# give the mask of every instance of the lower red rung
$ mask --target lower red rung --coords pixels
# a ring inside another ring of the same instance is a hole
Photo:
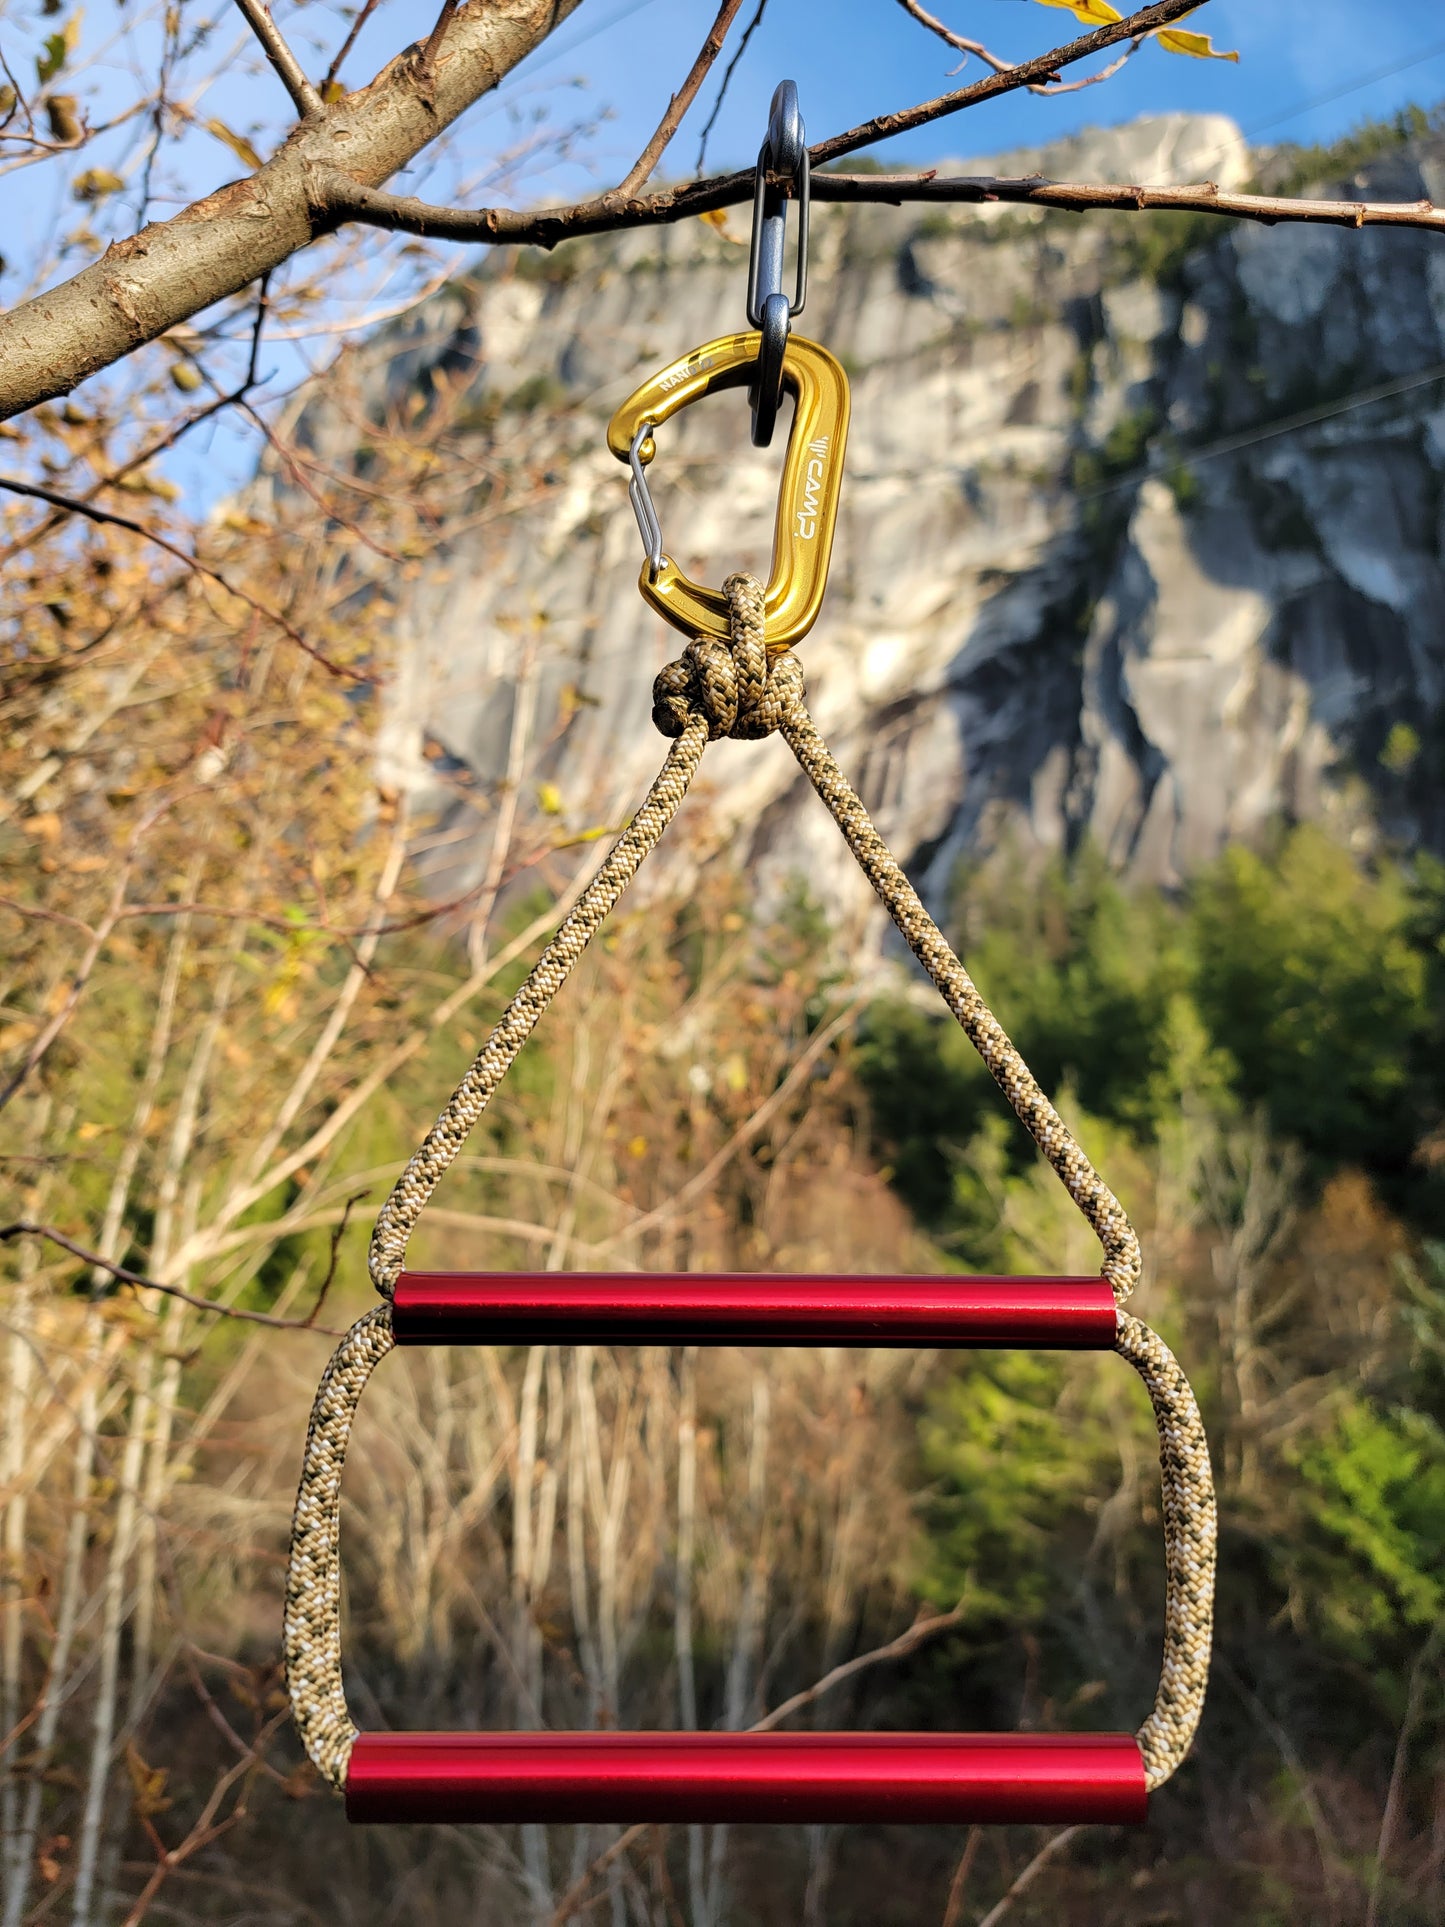
[[[354,1744],[346,1788],[347,1818],[357,1822],[722,1822],[1143,1823],[1147,1808],[1144,1766],[1136,1740],[1128,1735],[773,1734],[549,1732],[545,1733],[362,1733]]]
[[[630,1273],[460,1273],[403,1271],[395,1287],[392,1330],[399,1345],[462,1342],[914,1347],[927,1348],[992,1347],[1110,1349],[1118,1320],[1111,1286],[1101,1278]]]

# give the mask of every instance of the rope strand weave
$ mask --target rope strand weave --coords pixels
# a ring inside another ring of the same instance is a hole
[[[674,742],[646,800],[515,996],[382,1207],[373,1236],[368,1266],[379,1293],[389,1301],[416,1221],[528,1036],[674,816],[696,772],[706,743],[726,736],[752,741],[776,730],[787,741],[891,917],[1101,1243],[1105,1275],[1121,1308],[1141,1277],[1140,1247],[1130,1220],[1039,1086],[896,862],[814,725],[806,706],[801,666],[790,652],[769,662],[764,638],[764,591],[753,577],[736,573],[724,585],[732,616],[731,643],[695,640],[654,681],[654,722]],[[341,1673],[339,1519],[342,1468],[355,1412],[371,1372],[393,1345],[390,1302],[365,1314],[342,1340],[321,1381],[309,1427],[294,1519],[284,1621],[285,1666],[298,1729],[312,1761],[334,1786],[343,1788],[356,1731],[346,1706]],[[1149,1391],[1160,1442],[1167,1583],[1163,1665],[1154,1707],[1137,1736],[1151,1792],[1167,1780],[1186,1756],[1202,1711],[1210,1655],[1217,1525],[1207,1441],[1192,1390],[1167,1346],[1149,1327],[1119,1310],[1114,1348],[1138,1371]]]

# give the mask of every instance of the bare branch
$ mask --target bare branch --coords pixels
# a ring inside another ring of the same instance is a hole
[[[332,676],[367,684],[374,679],[365,673],[335,662],[309,642],[283,615],[218,570],[149,527],[129,517],[101,508],[83,498],[69,497],[51,489],[0,474],[0,489],[43,502],[102,526],[116,527],[135,535],[166,552],[200,576],[211,581],[280,628],[286,636]]]
[[[1304,223],[1359,227],[1381,225],[1445,230],[1445,211],[1426,199],[1409,202],[1371,202],[1297,198],[1221,191],[1213,182],[1163,186],[1055,181],[1040,177],[949,177],[927,172],[914,175],[814,175],[812,198],[843,202],[1011,203],[1078,212],[1094,210],[1193,212],[1265,224]]]
[[[785,1106],[799,1086],[810,1076],[815,1062],[856,1019],[871,993],[860,989],[834,1018],[816,1032],[784,1078],[766,1100],[756,1107],[706,1164],[660,1206],[628,1223],[623,1230],[603,1242],[602,1249],[633,1238],[676,1216],[700,1196],[706,1195],[730,1160]]]
[[[835,1667],[808,1688],[790,1697],[749,1728],[751,1732],[771,1731],[793,1714],[811,1704],[844,1680],[881,1663],[904,1657],[923,1644],[960,1623],[966,1611],[967,1601],[961,1600],[949,1613],[923,1616],[891,1642],[862,1654]]]
[[[323,1326],[315,1322],[315,1313],[322,1307],[320,1295],[312,1314],[304,1319],[289,1319],[221,1304],[193,1295],[175,1285],[161,1282],[122,1266],[81,1245],[53,1227],[27,1221],[16,1221],[0,1227],[0,1244],[21,1236],[36,1236],[59,1246],[87,1265],[97,1267],[120,1282],[159,1293],[210,1314],[283,1330],[312,1330],[338,1338],[344,1335],[340,1329]],[[322,1293],[329,1287],[335,1267],[335,1255],[344,1221],[333,1240],[331,1269],[323,1282]]]
[[[925,10],[918,0],[898,0],[898,4],[916,21],[941,39],[952,49],[980,59],[996,72],[1006,72],[1013,64],[991,53],[981,42],[958,34],[935,16]],[[1046,83],[1036,83],[1030,88],[1030,92],[1043,93],[1049,91]]]
[[[1008,72],[1013,64],[994,54],[979,42],[960,35],[922,7],[918,0],[898,0],[898,4],[921,25],[941,38],[953,49],[978,58],[997,72]],[[1075,92],[1097,85],[1111,78],[1121,70],[1139,49],[1147,36],[1141,35],[1135,37],[1123,53],[1098,72],[1070,82],[1062,82],[1056,74],[1047,77],[1045,82],[1032,83],[1027,90],[1033,94],[1058,96]]]
[[[238,9],[246,20],[303,118],[318,117],[325,111],[323,101],[275,24],[264,0],[235,0]]]
[[[1222,192],[1212,183],[1177,186],[1060,182],[1038,177],[952,177],[926,173],[909,176],[813,173],[812,200],[848,203],[1020,204],[1078,212],[1093,210],[1194,212],[1273,225],[1292,222],[1352,227],[1393,226],[1445,231],[1445,212],[1426,199],[1408,203],[1317,200]],[[550,249],[566,239],[674,222],[752,199],[753,175],[735,174],[668,190],[621,207],[604,197],[563,208],[522,215],[505,209],[457,210],[359,188],[344,176],[329,173],[319,185],[328,211],[337,220],[350,219],[431,238],[488,243],[526,243]]]
[[[614,192],[621,198],[632,198],[651,176],[721,50],[724,41],[743,0],[723,0],[718,13],[680,89],[672,95],[657,128],[633,166]]]

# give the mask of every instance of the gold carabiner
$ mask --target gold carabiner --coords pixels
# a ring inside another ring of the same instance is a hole
[[[780,487],[770,581],[765,596],[765,625],[768,654],[777,655],[801,639],[816,621],[824,595],[840,492],[850,409],[848,378],[839,362],[815,341],[792,334],[783,359],[783,387],[794,396],[795,407]],[[650,378],[617,411],[608,427],[608,446],[621,462],[632,461],[642,501],[651,507],[640,467],[657,453],[651,432],[689,404],[716,391],[747,385],[754,372],[762,336],[756,331],[727,336],[703,345]],[[690,636],[724,639],[729,635],[729,610],[723,593],[693,582],[662,552],[659,534],[655,535],[656,553],[645,560],[638,583],[643,596],[665,619]]]

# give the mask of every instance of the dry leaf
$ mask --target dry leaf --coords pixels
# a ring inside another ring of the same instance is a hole
[[[84,170],[73,183],[72,192],[75,199],[82,202],[96,202],[122,189],[125,184],[123,178],[111,170],[100,167]]]
[[[262,166],[261,158],[248,140],[231,129],[219,118],[211,117],[204,122],[205,129],[224,144],[245,164],[255,170]]]
[[[133,1788],[135,1813],[142,1818],[152,1817],[167,1810],[173,1804],[164,1792],[168,1777],[167,1769],[149,1767],[134,1745],[127,1746],[126,1760]]]
[[[79,141],[83,132],[78,113],[78,102],[75,97],[66,95],[53,95],[48,98],[44,104],[51,135],[58,143],[69,144]]]

